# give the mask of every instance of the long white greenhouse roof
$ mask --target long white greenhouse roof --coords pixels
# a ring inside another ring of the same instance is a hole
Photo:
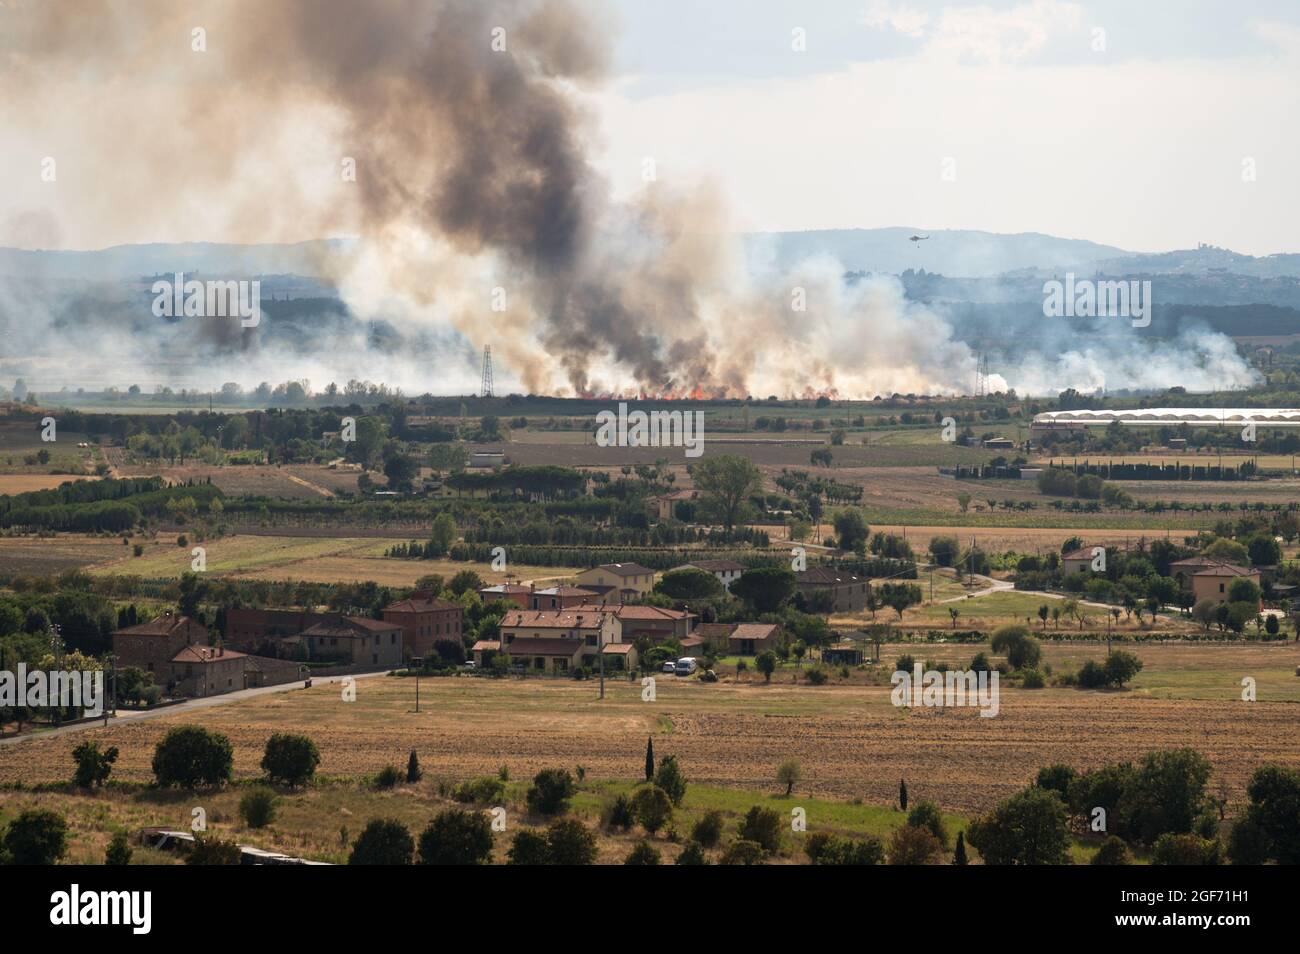
[[[1035,416],[1033,423],[1037,425],[1058,424],[1064,425],[1105,426],[1115,422],[1125,425],[1139,426],[1188,424],[1201,426],[1253,422],[1266,426],[1300,426],[1300,408],[1202,408],[1158,408],[1111,410],[1090,410],[1082,409],[1041,413]]]

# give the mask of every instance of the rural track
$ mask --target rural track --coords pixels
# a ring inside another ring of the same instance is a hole
[[[167,714],[211,708],[260,696],[305,688],[301,679],[289,683],[243,690],[213,696],[194,698],[178,704],[140,711],[121,711],[107,723],[107,727],[119,726],[142,721],[147,721]],[[23,734],[0,740],[0,747],[16,745],[35,739],[43,739],[106,727],[105,722],[101,717],[91,721]],[[393,670],[350,674],[352,678],[359,680],[379,676],[388,676]],[[347,677],[344,675],[327,677],[323,682],[327,686]]]

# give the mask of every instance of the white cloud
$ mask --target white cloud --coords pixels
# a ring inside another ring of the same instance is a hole
[[[888,27],[903,35],[915,38],[921,37],[930,18],[927,13],[900,5],[891,4],[886,0],[872,0],[860,21],[869,28],[877,28]]]
[[[1001,10],[986,6],[945,6],[934,21],[923,11],[882,0],[873,0],[860,20],[869,28],[889,28],[902,35],[924,40],[923,54],[936,58],[994,65],[1022,62],[1041,52],[1053,37],[1078,29],[1084,13],[1079,5],[1059,0],[1038,0]]]

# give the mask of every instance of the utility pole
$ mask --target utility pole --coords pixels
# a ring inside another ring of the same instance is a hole
[[[598,651],[600,682],[599,698],[603,700],[605,697],[605,675],[603,644],[603,641],[599,646]]]
[[[419,686],[419,676],[418,671],[415,677],[415,712],[419,713],[420,709]]]

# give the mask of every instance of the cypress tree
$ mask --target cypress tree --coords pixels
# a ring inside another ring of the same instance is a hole
[[[422,776],[422,771],[419,765],[416,751],[413,749],[410,753],[406,774],[406,782],[411,783],[418,782]]]
[[[964,842],[964,832],[959,832],[957,838],[953,860],[953,865],[968,865],[968,860]]]
[[[905,781],[900,781],[899,803],[901,811],[907,811],[908,801],[908,793]]]
[[[653,779],[655,771],[655,763],[653,751],[653,741],[652,737],[648,737],[645,761],[645,779],[647,782]]]

